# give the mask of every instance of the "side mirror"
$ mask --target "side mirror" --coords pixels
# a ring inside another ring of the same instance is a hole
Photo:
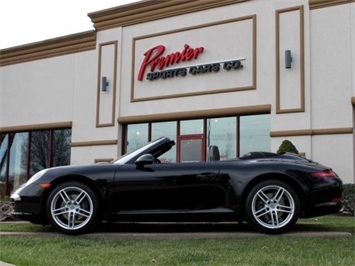
[[[141,167],[145,166],[143,165],[153,164],[155,160],[153,156],[150,154],[143,154],[145,155],[141,155],[135,162],[136,166]]]

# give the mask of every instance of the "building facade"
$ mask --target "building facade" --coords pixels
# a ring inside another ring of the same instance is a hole
[[[0,95],[1,99],[0,120],[0,179],[7,194],[24,182],[35,172],[42,168],[70,164],[85,164],[109,161],[163,135],[173,138],[177,145],[163,161],[170,162],[205,160],[207,147],[211,144],[218,145],[223,159],[241,156],[250,151],[276,151],[284,139],[290,140],[304,156],[320,163],[331,166],[346,183],[354,183],[355,179],[355,85],[355,3],[351,0],[296,0],[284,1],[262,0],[229,0],[213,1],[148,0],[87,14],[94,24],[95,30],[0,50]]]

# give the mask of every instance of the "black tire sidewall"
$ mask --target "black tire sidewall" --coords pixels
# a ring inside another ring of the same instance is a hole
[[[257,230],[265,233],[276,234],[281,233],[285,231],[294,225],[297,221],[299,215],[300,207],[300,203],[299,198],[295,191],[291,186],[284,182],[277,180],[268,180],[261,182],[252,188],[248,195],[246,199],[245,208],[245,215],[248,222],[251,226]],[[289,192],[292,197],[294,201],[295,206],[293,216],[289,222],[280,228],[273,229],[267,228],[258,223],[254,217],[252,210],[252,202],[254,197],[259,190],[263,188],[272,185],[280,186]]]
[[[60,231],[66,234],[72,234],[70,235],[80,234],[88,231],[93,225],[97,221],[99,214],[99,203],[96,195],[91,188],[87,185],[81,182],[77,182],[74,181],[70,182],[66,182],[60,185],[53,189],[48,198],[46,204],[46,212],[48,219],[52,225]],[[92,216],[89,222],[84,226],[76,230],[69,230],[59,226],[53,218],[51,214],[51,205],[54,198],[57,193],[62,189],[66,188],[69,187],[75,187],[79,188],[83,190],[88,194],[92,201],[93,207],[93,211]]]

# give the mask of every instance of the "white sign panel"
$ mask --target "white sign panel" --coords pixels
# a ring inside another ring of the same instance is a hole
[[[249,16],[241,18],[187,28],[164,33],[134,38],[133,43],[134,55],[133,59],[131,101],[143,101],[168,98],[184,97],[198,95],[221,93],[242,90],[256,89],[256,16]]]

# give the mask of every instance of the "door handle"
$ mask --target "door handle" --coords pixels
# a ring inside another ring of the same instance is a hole
[[[197,175],[197,179],[203,181],[212,181],[216,179],[216,174],[212,173],[208,173],[210,174],[199,174]]]

